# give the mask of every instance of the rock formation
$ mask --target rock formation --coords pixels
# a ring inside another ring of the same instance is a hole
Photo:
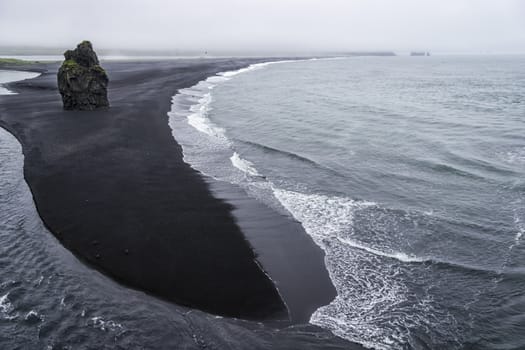
[[[57,75],[59,91],[62,96],[64,110],[92,110],[103,107],[109,107],[109,102],[107,96],[108,77],[104,69],[100,66],[98,58],[89,41],[84,41],[78,44],[76,50],[67,50],[64,54],[65,60],[59,70]]]

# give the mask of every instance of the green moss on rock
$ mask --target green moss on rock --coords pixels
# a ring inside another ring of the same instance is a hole
[[[69,59],[64,61],[62,67],[70,69],[75,68],[80,66],[77,62],[72,59]]]

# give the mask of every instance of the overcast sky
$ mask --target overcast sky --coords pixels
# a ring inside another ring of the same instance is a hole
[[[429,50],[436,52],[525,52],[525,0],[141,0],[0,0],[0,46],[27,45],[69,47],[84,39],[89,39],[99,48],[222,50],[264,50],[268,51],[319,50],[392,50],[396,51]]]

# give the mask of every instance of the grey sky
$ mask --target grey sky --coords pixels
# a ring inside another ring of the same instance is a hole
[[[13,45],[70,46],[83,39],[92,40],[97,48],[107,48],[221,50],[274,50],[281,51],[304,50],[391,50],[404,51],[424,49],[449,52],[525,52],[525,0],[186,0],[96,0],[88,1],[66,0],[0,0],[0,46]]]

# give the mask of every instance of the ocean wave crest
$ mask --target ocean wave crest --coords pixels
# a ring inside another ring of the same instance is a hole
[[[293,152],[288,151],[274,148],[270,146],[264,145],[260,143],[239,139],[234,140],[247,145],[256,148],[261,149],[263,152],[279,154],[292,159],[302,162],[306,163],[318,169],[325,170],[337,176],[341,176],[341,174],[335,170],[319,163],[311,159]]]
[[[14,308],[8,297],[10,293],[7,293],[0,297],[0,317],[3,319],[10,320],[14,319],[18,316],[17,314],[13,314]]]
[[[261,177],[261,176],[258,172],[253,163],[245,159],[241,158],[237,152],[234,152],[234,153],[230,159],[233,166],[245,173],[252,176]]]
[[[274,189],[275,195],[283,205],[292,215],[297,220],[302,223],[306,231],[311,235],[319,240],[329,237],[334,238],[347,245],[370,253],[379,256],[395,259],[401,262],[409,263],[418,262],[429,262],[433,260],[426,257],[420,257],[402,252],[396,251],[386,252],[380,249],[366,245],[356,240],[349,239],[347,233],[353,229],[354,211],[378,205],[374,202],[362,201],[356,201],[348,198],[322,195],[318,194],[305,194],[297,192],[279,189]]]

